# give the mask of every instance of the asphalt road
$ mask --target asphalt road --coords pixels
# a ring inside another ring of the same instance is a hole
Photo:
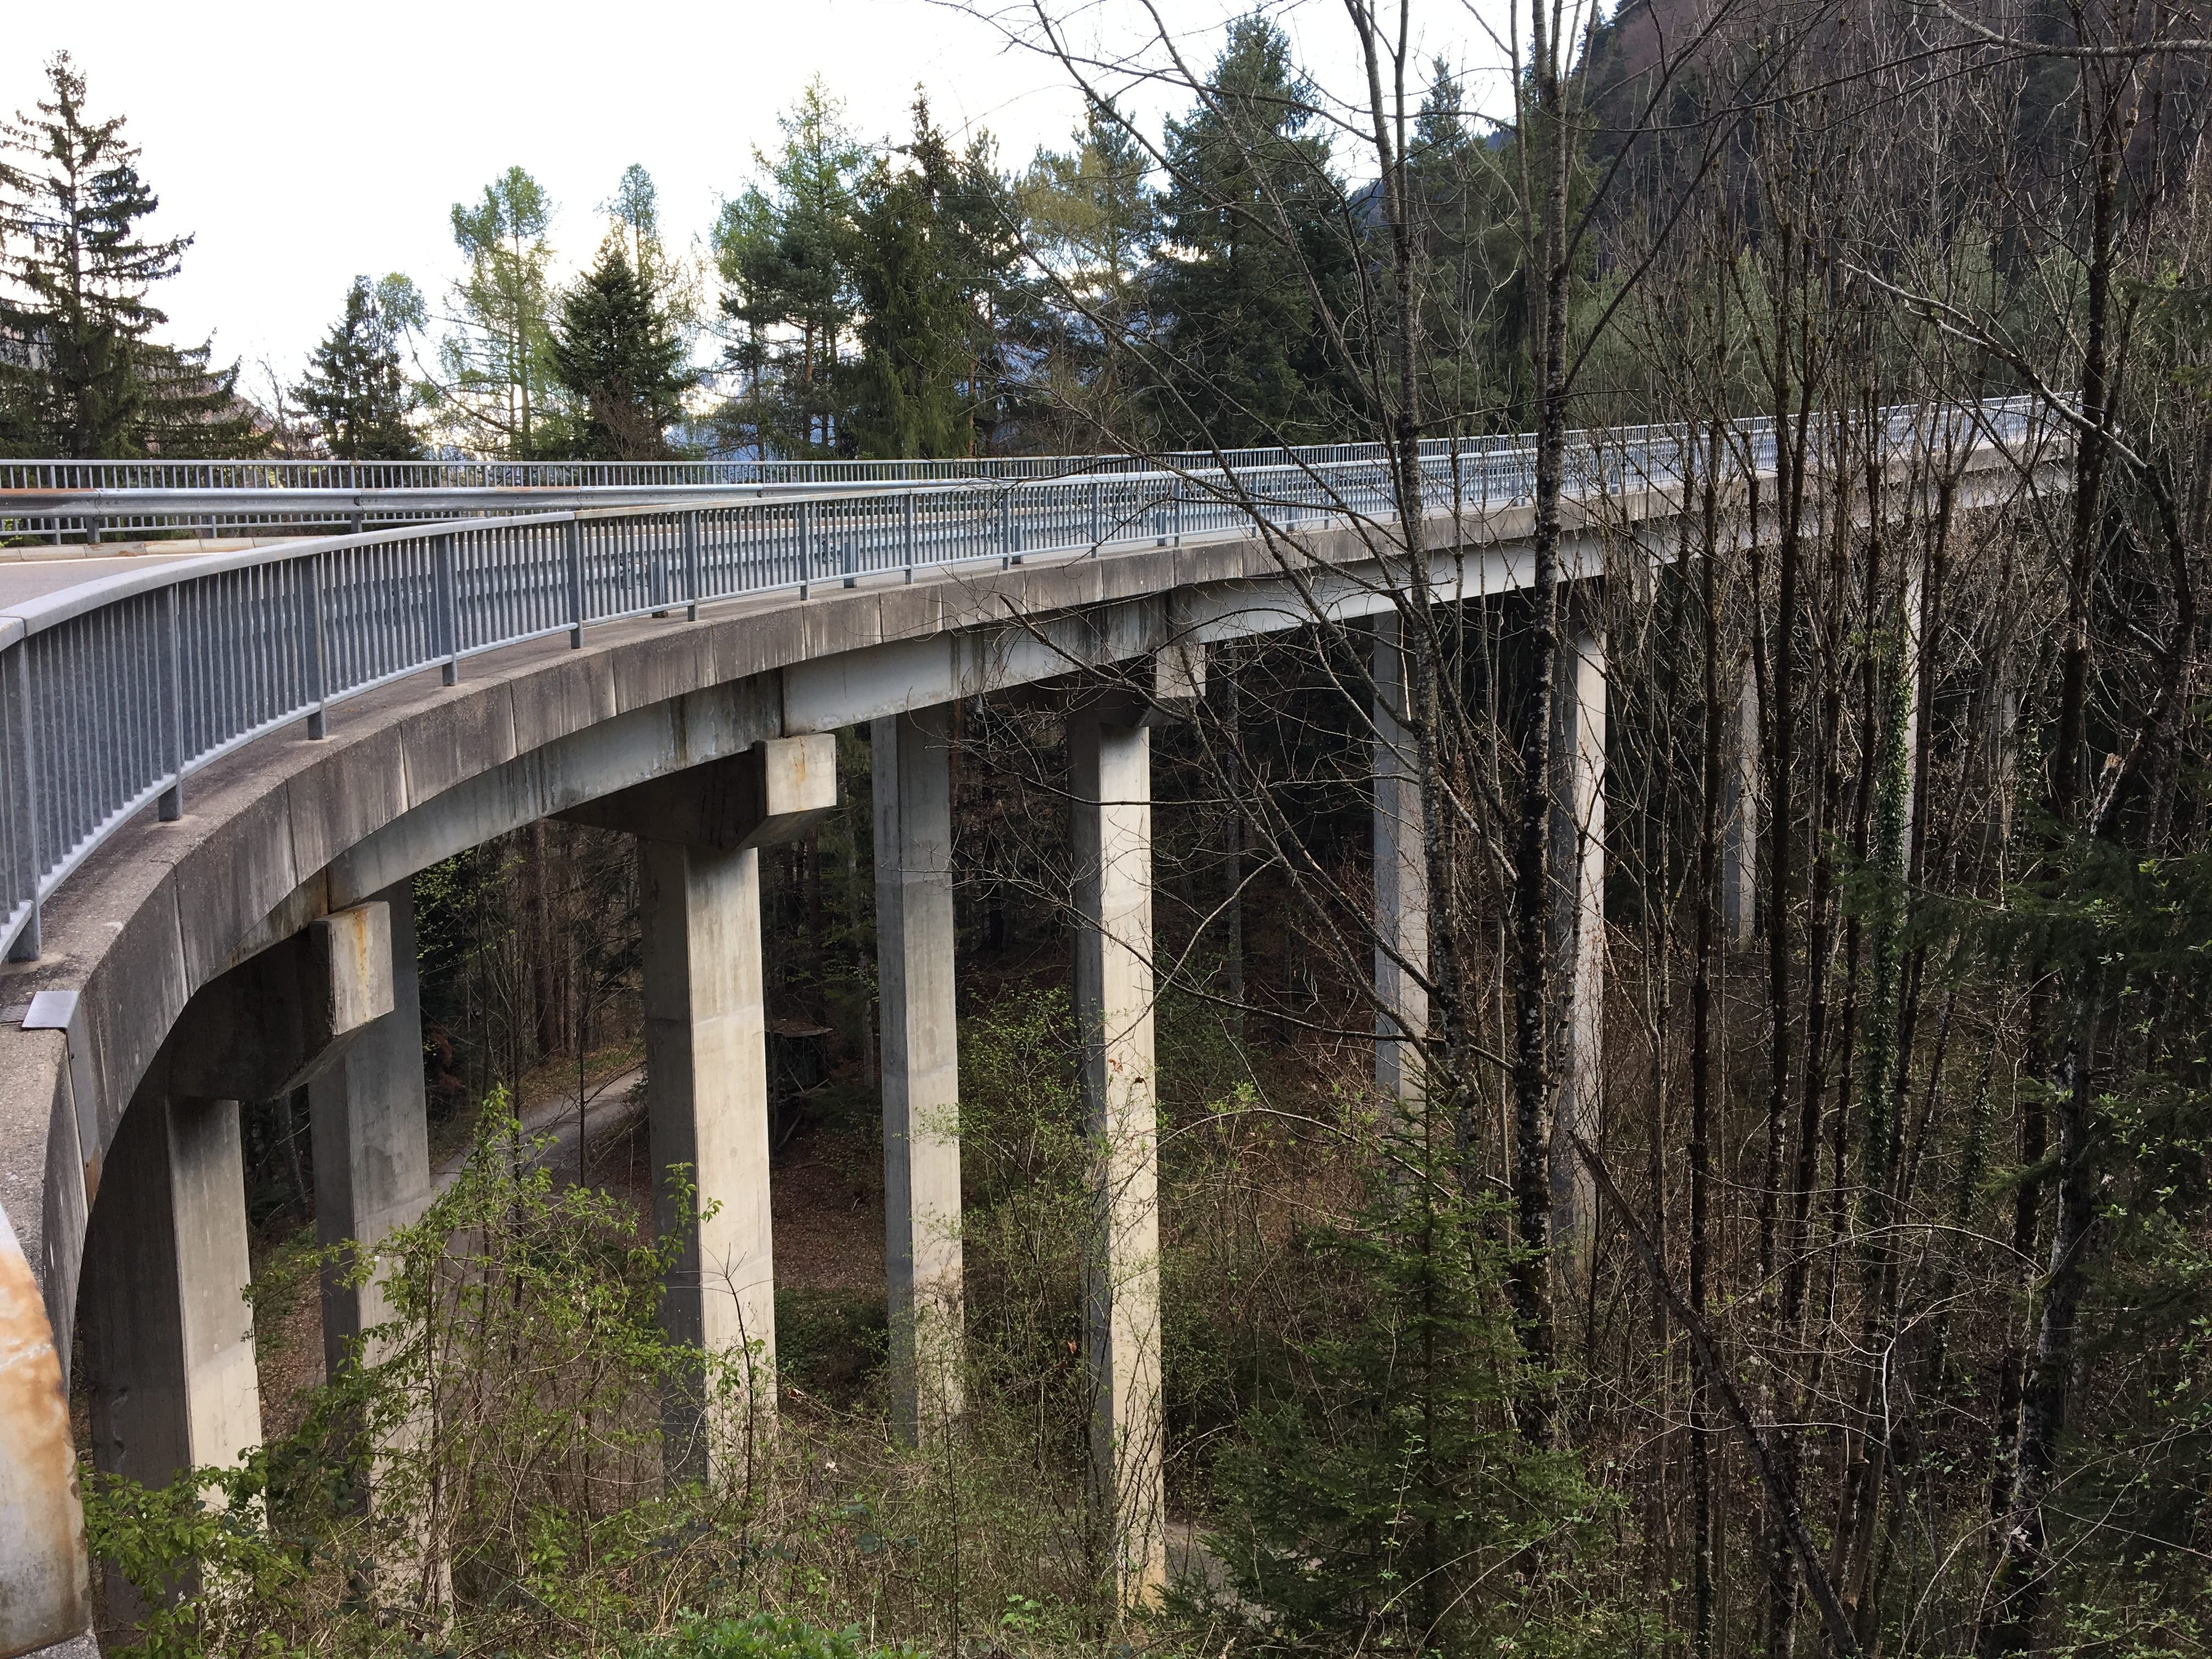
[[[17,604],[86,583],[205,555],[197,550],[183,555],[79,556],[49,558],[0,559],[0,612]]]

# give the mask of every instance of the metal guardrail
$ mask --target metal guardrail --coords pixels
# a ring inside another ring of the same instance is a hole
[[[1378,453],[1342,459],[1304,459],[1243,468],[1091,471],[1078,477],[929,483],[730,498],[676,484],[647,499],[366,532],[173,562],[85,584],[0,614],[0,943],[13,960],[38,954],[41,904],[106,837],[149,805],[173,818],[191,775],[259,735],[301,719],[318,738],[335,703],[434,665],[451,684],[468,656],[563,633],[578,647],[588,626],[749,596],[927,569],[1250,531],[1256,514],[1285,527],[1395,516],[1392,471]],[[1568,455],[1571,488],[1588,497],[1680,480],[1691,435],[1680,428],[1638,428],[1576,434]],[[1492,511],[1532,499],[1534,450],[1526,440],[1425,456],[1423,489],[1434,510]],[[2025,400],[1884,412],[1891,447],[2032,441],[2039,425]],[[1771,428],[1746,421],[1729,432],[1730,466],[1737,474],[1772,469]]]

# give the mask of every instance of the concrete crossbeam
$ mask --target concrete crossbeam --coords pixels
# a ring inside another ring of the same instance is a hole
[[[1164,1583],[1165,1564],[1152,944],[1150,730],[1077,717],[1069,723],[1073,860],[1078,920],[1075,981],[1083,1097],[1092,1158],[1092,1216],[1086,1242],[1085,1360],[1089,1387],[1092,1490],[1122,1606],[1150,1602]]]
[[[949,757],[951,704],[872,721],[872,773],[886,1204],[885,1239],[893,1428],[908,1444],[926,1441],[949,1428],[963,1407],[958,1353],[962,1313],[961,1182]]]

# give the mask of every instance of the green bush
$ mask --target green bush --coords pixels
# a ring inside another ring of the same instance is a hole
[[[833,1631],[795,1618],[762,1613],[744,1620],[702,1620],[690,1625],[673,1638],[664,1638],[641,1650],[641,1659],[894,1659],[914,1650],[870,1644],[857,1626]]]

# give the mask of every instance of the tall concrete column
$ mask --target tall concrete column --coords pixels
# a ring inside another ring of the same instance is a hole
[[[1595,1141],[1601,1120],[1603,1073],[1603,969],[1606,956],[1604,895],[1607,659],[1603,626],[1580,600],[1570,608],[1559,665],[1553,754],[1556,789],[1552,838],[1557,958],[1565,964],[1567,1000],[1558,1068],[1559,1085],[1549,1153],[1554,1273],[1562,1308],[1587,1294],[1595,1207],[1595,1184],[1571,1144],[1575,1134]]]
[[[1401,637],[1402,618],[1393,610],[1376,617],[1372,667],[1376,692],[1372,763],[1373,796],[1374,979],[1378,1004],[1375,1060],[1376,1085],[1385,1098],[1412,1102],[1421,1096],[1419,1040],[1426,1034],[1430,1006],[1425,979],[1428,965],[1429,885],[1425,842],[1425,809],[1413,740],[1402,722],[1413,694]]]
[[[954,979],[954,916],[951,866],[950,704],[875,720],[872,725],[876,886],[886,1205],[885,1237],[893,1429],[910,1444],[939,1433],[958,1415],[963,1402],[958,1367],[962,1282],[960,1152],[957,1128],[958,1074]]]
[[[1090,1390],[1093,1492],[1123,1606],[1149,1601],[1164,1580],[1164,1535],[1152,951],[1150,732],[1142,727],[1077,717],[1068,727],[1077,908],[1076,1010],[1083,1048],[1081,1084],[1093,1161],[1092,1212],[1085,1265],[1085,1365]]]
[[[374,902],[323,918],[204,986],[188,1005],[149,1069],[108,1149],[88,1226],[80,1300],[92,1388],[94,1461],[100,1468],[158,1486],[191,1468],[231,1466],[260,1443],[261,1423],[251,1313],[244,1298],[250,1276],[239,1099],[274,1099],[313,1082],[393,1007],[388,907]],[[127,1625],[136,1617],[137,1599],[111,1574],[110,1622]]]
[[[1734,714],[1724,720],[1723,789],[1721,857],[1721,903],[1724,939],[1738,949],[1748,946],[1753,937],[1756,913],[1757,851],[1760,830],[1757,784],[1759,744],[1758,701],[1753,676],[1745,672],[1736,679]]]
[[[659,1237],[678,1242],[661,1303],[665,1334],[707,1356],[704,1370],[672,1389],[664,1406],[664,1455],[672,1477],[740,1480],[774,1431],[775,1351],[766,1061],[757,848],[723,851],[664,842],[640,840],[649,1142]]]
[[[348,1243],[370,1257],[388,1234],[415,1221],[431,1195],[416,939],[410,883],[402,882],[378,896],[391,913],[392,1011],[374,1020],[337,1062],[309,1084],[318,1239],[327,1250]],[[363,1334],[389,1321],[388,1269],[381,1264],[363,1282],[335,1264],[325,1269],[322,1303],[326,1374],[335,1378],[357,1350]]]
[[[251,1279],[239,1104],[236,1101],[141,1097],[125,1114],[104,1164],[87,1237],[82,1316],[92,1389],[92,1442],[96,1468],[151,1486],[165,1486],[186,1468],[234,1466],[261,1443],[262,1430],[251,1309],[244,1297]],[[110,1627],[127,1628],[143,1616],[143,1605],[118,1572],[109,1571],[106,1604]]]
[[[836,807],[836,737],[819,733],[757,742],[750,750],[640,784],[562,813],[563,817],[636,836],[640,858],[650,1155],[655,1175],[655,1219],[663,1239],[677,1243],[661,1298],[664,1332],[701,1354],[700,1368],[663,1400],[664,1462],[672,1479],[744,1480],[774,1431],[775,1362],[766,1049],[757,848],[803,836]]]

